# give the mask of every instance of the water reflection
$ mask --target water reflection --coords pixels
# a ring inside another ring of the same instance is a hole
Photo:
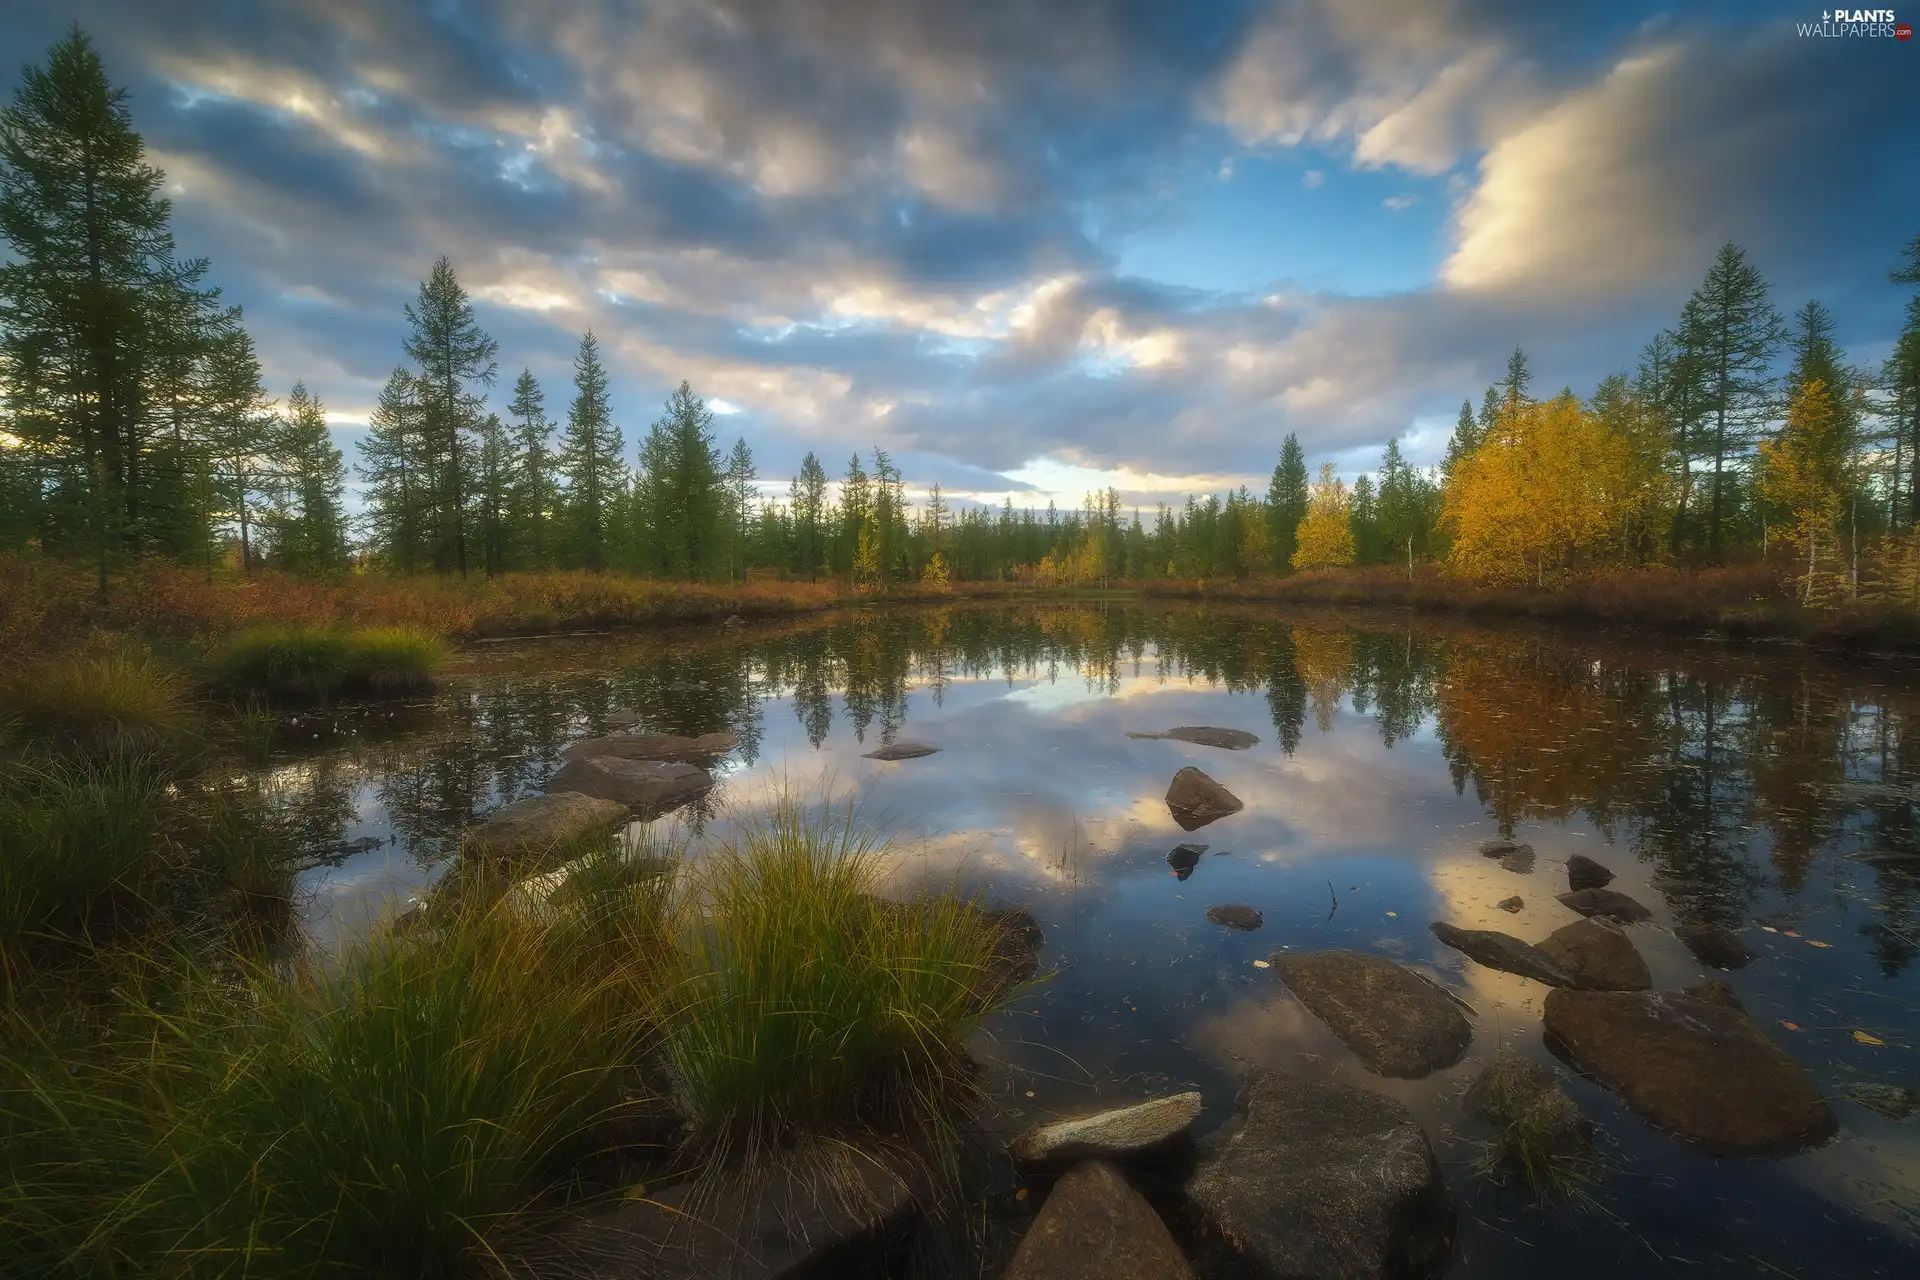
[[[1468,963],[1427,934],[1433,918],[1539,939],[1575,917],[1554,901],[1573,853],[1600,858],[1657,918],[1630,933],[1662,987],[1697,982],[1705,973],[1670,931],[1709,923],[1738,930],[1760,958],[1733,978],[1750,1010],[1836,1097],[1857,1082],[1920,1083],[1915,1044],[1920,1004],[1920,822],[1915,792],[1920,675],[1910,664],[1836,665],[1790,647],[1725,649],[1446,626],[1353,626],[1253,609],[1090,606],[873,610],[732,632],[561,638],[481,646],[462,656],[443,694],[394,721],[373,719],[269,762],[262,779],[300,821],[314,855],[308,929],[323,944],[358,931],[436,874],[463,825],[544,783],[568,742],[627,724],[690,735],[729,729],[742,741],[694,826],[761,804],[785,784],[857,794],[904,838],[901,875],[956,878],[1033,909],[1046,927],[1053,978],[992,1028],[1001,1124],[1173,1083],[1201,1088],[1220,1119],[1247,1061],[1351,1079],[1404,1098],[1430,1127],[1464,1207],[1458,1274],[1759,1273],[1758,1257],[1790,1273],[1919,1274],[1920,1130],[1841,1102],[1842,1141],[1795,1160],[1744,1165],[1708,1159],[1648,1130],[1597,1087],[1575,1082],[1577,1101],[1609,1133],[1615,1169],[1597,1214],[1544,1216],[1472,1176],[1474,1128],[1459,1115],[1458,1093],[1501,1042],[1539,1056],[1540,987]],[[1476,1044],[1466,1063],[1423,1083],[1371,1078],[1252,961],[1277,947],[1356,946],[1427,967],[1475,1005]],[[1184,835],[1161,800],[1174,771],[1200,766],[1247,804],[1204,831],[1205,854],[1168,860]],[[1125,737],[1178,724],[1215,724],[1261,735],[1247,753]],[[1237,934],[1206,922],[1207,906],[1245,902],[1266,913],[1259,933]],[[941,754],[891,765],[861,758],[909,729]],[[1515,834],[1539,850],[1532,868],[1480,857],[1477,841]]]

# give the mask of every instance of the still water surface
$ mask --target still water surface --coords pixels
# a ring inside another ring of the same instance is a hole
[[[1000,1126],[1183,1087],[1205,1093],[1204,1129],[1230,1114],[1235,1078],[1249,1063],[1344,1080],[1402,1099],[1428,1127],[1461,1210],[1452,1276],[1920,1276],[1920,1118],[1895,1122],[1844,1098],[1860,1083],[1920,1084],[1920,667],[1890,661],[1842,665],[1789,646],[1733,647],[1228,609],[1092,606],[873,611],[744,629],[551,638],[477,646],[460,657],[439,697],[409,708],[298,722],[264,772],[279,801],[297,811],[315,856],[302,909],[309,937],[323,948],[360,935],[431,882],[460,828],[501,803],[538,790],[566,745],[630,711],[646,728],[691,734],[729,728],[742,740],[693,825],[753,812],[781,789],[860,798],[869,817],[897,833],[901,879],[955,882],[1033,912],[1045,927],[1048,980],[996,1017],[984,1042]],[[1842,1135],[1825,1148],[1779,1161],[1715,1160],[1649,1129],[1597,1085],[1571,1078],[1567,1088],[1601,1130],[1609,1171],[1587,1202],[1545,1211],[1474,1171],[1484,1129],[1462,1115],[1459,1094],[1500,1046],[1548,1061],[1538,1021],[1546,987],[1476,965],[1431,938],[1433,919],[1539,939],[1578,917],[1555,901],[1575,852],[1599,859],[1656,918],[1629,931],[1663,989],[1711,977],[1672,936],[1675,925],[1714,923],[1737,929],[1759,958],[1728,978],[1750,1011],[1832,1096]],[[1426,968],[1475,1008],[1475,1046],[1459,1066],[1414,1083],[1373,1077],[1255,961],[1280,948],[1354,947]],[[1184,764],[1200,766],[1245,801],[1245,810],[1188,836],[1163,804],[1168,780]],[[1245,729],[1262,740],[1244,753],[1126,736],[1190,723]],[[1532,842],[1539,856],[1524,874],[1478,854],[1476,843],[1498,833]],[[1234,933],[1206,922],[1208,906],[1244,902],[1266,914],[1259,932]],[[861,758],[895,737],[937,743],[939,755],[892,764]],[[1209,848],[1187,879],[1174,875],[1166,854],[1188,839]]]

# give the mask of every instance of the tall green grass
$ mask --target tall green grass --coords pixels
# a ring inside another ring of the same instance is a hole
[[[786,798],[764,823],[750,825],[695,869],[689,884],[692,919],[679,954],[682,973],[665,1036],[682,1104],[703,1142],[716,1152],[749,1150],[802,1133],[866,1125],[898,1130],[941,1126],[967,1094],[966,1038],[1005,992],[1005,970],[994,962],[999,929],[971,903],[947,895],[898,906],[875,897],[884,848],[852,810],[811,809]]]
[[[517,1240],[565,1206],[581,1163],[634,1136],[633,1120],[653,1105],[637,1067],[656,1007],[635,995],[656,990],[651,954],[633,941],[660,935],[648,898],[605,894],[565,917],[536,923],[493,908],[416,937],[380,936],[322,975],[290,981],[259,970],[236,989],[175,956],[168,963],[190,975],[161,994],[133,997],[81,1051],[11,1027],[0,1060],[0,1254],[48,1275],[453,1276],[495,1274]]]
[[[21,671],[0,694],[0,702],[17,738],[66,757],[100,761],[160,755],[191,735],[194,723],[183,679],[177,673],[149,656],[116,652],[86,654],[39,663]]]
[[[350,631],[293,624],[247,631],[231,640],[212,657],[217,681],[232,692],[292,705],[324,703],[343,695],[399,698],[433,691],[432,671],[445,656],[445,644],[427,632],[405,627],[379,627]]]
[[[58,762],[33,767],[14,762],[0,779],[0,957],[7,972],[18,968],[35,949],[90,938],[148,897],[161,867],[163,785],[152,771],[122,761],[98,768]]]

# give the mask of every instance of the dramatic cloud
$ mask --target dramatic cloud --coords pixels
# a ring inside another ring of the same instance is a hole
[[[561,403],[577,334],[592,327],[608,352],[629,441],[681,378],[728,407],[721,429],[748,435],[768,475],[785,475],[813,448],[835,469],[854,448],[889,447],[915,476],[982,499],[1040,500],[1111,482],[1142,503],[1197,487],[1261,482],[1285,431],[1348,468],[1369,464],[1387,437],[1410,435],[1415,457],[1436,457],[1452,412],[1523,341],[1545,381],[1585,389],[1670,321],[1720,241],[1747,244],[1789,305],[1816,291],[1836,308],[1859,355],[1883,346],[1899,302],[1883,275],[1920,199],[1895,123],[1920,117],[1920,54],[1891,42],[1800,40],[1785,6],[1729,24],[1676,23],[1627,6],[1541,7],[1486,0],[1354,0],[1178,6],[1087,0],[961,6],[929,0],[467,0],[30,0],[0,16],[6,46],[32,57],[76,19],[96,37],[170,183],[180,239],[246,309],[278,388],[304,376],[350,434],[400,353],[401,307],[438,254],[449,254],[500,342],[506,376],[530,365]],[[1290,254],[1297,225],[1385,218],[1380,256],[1413,262],[1413,281],[1352,296],[1326,288],[1327,272]],[[1255,246],[1239,293],[1199,287],[1183,266],[1221,254],[1207,218],[1227,218]],[[1121,266],[1143,244],[1170,266],[1144,277]]]

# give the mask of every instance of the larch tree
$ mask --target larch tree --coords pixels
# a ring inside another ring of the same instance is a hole
[[[724,477],[727,512],[730,526],[729,549],[730,579],[736,582],[746,581],[751,545],[751,533],[756,492],[757,472],[751,450],[744,437],[738,437],[729,455]]]
[[[447,257],[438,258],[428,279],[421,283],[416,300],[404,308],[409,328],[404,351],[416,363],[415,390],[421,409],[422,428],[434,469],[437,568],[456,570],[464,578],[468,573],[467,509],[470,498],[474,434],[485,394],[496,376],[497,343],[480,328],[472,303],[456,276]]]
[[[1817,378],[1802,385],[1789,405],[1785,421],[1777,439],[1760,443],[1758,484],[1765,499],[1781,508],[1787,518],[1780,538],[1792,548],[1797,562],[1805,564],[1801,595],[1802,603],[1814,603],[1822,585],[1832,579],[1820,572],[1821,551],[1835,551],[1835,527],[1840,517],[1844,476],[1835,461],[1841,454],[1839,437],[1844,433],[1827,387]]]
[[[478,526],[483,571],[489,579],[505,572],[511,555],[515,526],[511,520],[515,479],[518,469],[512,435],[496,414],[489,413],[476,427],[477,445],[472,507]]]
[[[247,331],[236,327],[221,335],[207,357],[205,393],[208,401],[208,449],[213,462],[214,487],[224,515],[237,531],[243,572],[255,564],[254,527],[260,511],[270,500],[279,480],[272,448],[275,426],[271,399],[267,396],[257,355]]]
[[[1708,519],[1708,552],[1716,558],[1721,552],[1728,489],[1733,472],[1743,464],[1752,432],[1771,405],[1771,361],[1784,333],[1781,318],[1770,302],[1766,282],[1741,249],[1730,242],[1724,245],[1692,299],[1698,305],[1691,320],[1698,330],[1682,340],[1699,354],[1705,409],[1712,431],[1707,444],[1713,463]]]
[[[1883,372],[1883,384],[1890,396],[1889,412],[1895,423],[1896,456],[1895,477],[1892,486],[1894,510],[1898,512],[1899,468],[1899,441],[1904,438],[1908,501],[1904,521],[1894,520],[1889,523],[1904,523],[1909,529],[1920,527],[1920,287],[1906,305],[1903,325]],[[1901,264],[1889,273],[1891,283],[1920,286],[1920,234],[1903,247]]]
[[[810,450],[804,457],[799,475],[792,480],[790,491],[790,509],[794,523],[795,572],[803,573],[811,580],[816,579],[823,565],[825,552],[824,537],[827,512],[827,479],[825,471],[816,454]]]
[[[1307,512],[1309,499],[1308,474],[1303,451],[1295,433],[1289,433],[1283,442],[1280,457],[1273,471],[1265,504],[1269,525],[1270,554],[1276,564],[1291,565],[1297,543],[1297,531]]]
[[[591,331],[583,333],[574,364],[575,395],[571,403],[556,462],[565,486],[563,500],[572,562],[597,572],[606,568],[610,540],[611,512],[624,484],[623,438],[612,419],[607,376],[600,359],[597,339]]]
[[[710,577],[718,569],[728,527],[722,468],[712,434],[712,412],[684,380],[667,400],[662,417],[653,424],[641,450],[643,483],[659,567],[665,575],[692,581]]]
[[[296,382],[287,400],[271,445],[278,469],[272,503],[264,521],[270,532],[273,558],[286,569],[304,573],[333,573],[347,566],[350,548],[343,505],[345,473],[341,452],[332,441],[323,401],[310,393],[303,382]]]
[[[1331,463],[1323,463],[1317,481],[1313,484],[1305,515],[1298,527],[1296,547],[1290,559],[1294,569],[1313,569],[1348,566],[1354,562],[1356,551],[1350,518],[1348,490],[1335,473]]]

